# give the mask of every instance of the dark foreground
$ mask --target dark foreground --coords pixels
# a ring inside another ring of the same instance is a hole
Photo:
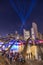
[[[0,57],[0,65],[38,65],[43,65],[43,61],[39,61],[33,60],[35,61],[31,60],[27,60],[25,63],[17,62],[13,62],[10,64],[10,63],[8,59],[4,57]]]

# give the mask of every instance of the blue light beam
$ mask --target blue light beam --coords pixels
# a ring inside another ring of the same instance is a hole
[[[10,2],[13,8],[16,12],[20,18],[22,23],[21,27],[20,28],[20,32],[22,30],[24,25],[25,25],[27,18],[29,18],[31,14],[33,8],[35,7],[36,3],[37,0],[31,0],[31,3],[29,8],[28,9],[27,13],[25,17],[24,16],[22,12],[23,11],[19,11],[16,6],[14,2],[12,1],[14,0],[10,0]]]
[[[10,0],[10,3],[16,13],[17,13],[21,20],[21,23],[24,19],[24,18],[20,10],[19,12],[14,2],[12,1],[14,0]]]
[[[30,8],[29,8],[25,17],[25,21],[28,20],[26,19],[30,17],[28,16],[30,16],[32,11],[36,4],[36,1],[38,0],[32,0],[31,5],[30,3]]]
[[[22,30],[24,25],[25,25],[27,18],[29,18],[34,7],[35,7],[37,0],[32,0],[31,5],[30,3],[30,8],[28,10],[24,20],[22,20],[22,24],[20,30],[21,31]]]

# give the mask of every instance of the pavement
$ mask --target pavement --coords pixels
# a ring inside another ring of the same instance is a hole
[[[43,61],[33,60],[27,60],[26,63],[27,61],[28,65],[43,65]]]
[[[10,64],[12,65],[43,65],[43,61],[39,61],[33,60],[35,61],[31,60],[29,60],[24,63],[18,62]]]

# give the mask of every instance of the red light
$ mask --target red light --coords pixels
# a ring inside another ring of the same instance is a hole
[[[43,40],[39,40],[39,43],[43,43]]]

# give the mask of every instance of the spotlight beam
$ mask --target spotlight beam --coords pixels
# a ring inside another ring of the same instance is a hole
[[[30,16],[32,11],[36,4],[37,0],[32,0],[31,5],[30,3],[30,8],[28,10],[24,20],[23,19],[22,24],[20,30],[21,31],[22,30],[24,25],[25,25],[26,21]]]
[[[18,11],[18,10],[14,2],[12,1],[14,0],[10,0],[10,3],[14,10],[18,15],[20,17],[21,21],[21,23],[24,19],[23,15],[21,11]]]
[[[21,10],[18,10],[14,2],[12,1],[14,0],[10,0],[10,2],[14,10],[15,12],[16,10],[16,12],[20,18],[22,23],[21,27],[20,28],[20,32],[22,30],[24,25],[25,25],[26,21],[30,16],[32,11],[36,4],[36,1],[38,0],[31,0],[31,3],[29,8],[28,9],[27,13],[25,17],[24,16],[22,12],[24,10],[19,11]]]
[[[30,3],[30,8],[29,8],[25,17],[25,22],[27,19],[28,18],[29,18],[33,9],[34,8],[36,4],[36,0],[32,0],[31,5]]]

